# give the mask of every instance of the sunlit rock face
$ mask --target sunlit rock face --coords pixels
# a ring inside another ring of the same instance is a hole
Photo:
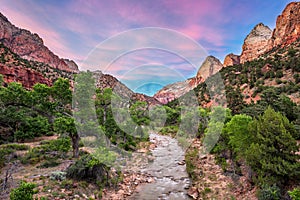
[[[282,14],[277,17],[276,26],[276,27],[273,32],[272,37],[269,44],[270,47],[274,47],[280,45],[280,46],[284,46],[289,44],[297,40],[300,36],[300,2],[293,2],[289,4],[288,4],[282,13]]]
[[[224,67],[230,66],[238,64],[240,64],[240,56],[238,55],[236,55],[232,53],[228,54],[225,58],[223,63]]]
[[[269,27],[264,25],[263,23],[258,23],[260,24],[256,25],[248,35],[244,41],[244,43],[242,49],[242,53],[240,58],[240,62],[243,63],[254,59],[257,58],[264,53],[269,49],[268,44],[269,46],[269,41],[272,35],[272,31]]]
[[[45,63],[52,67],[69,72],[74,72],[78,71],[78,67],[75,62],[67,61],[60,58],[48,49],[44,44],[43,40],[36,34],[32,34],[30,31],[19,28],[10,23],[6,17],[0,13],[0,42],[9,48],[9,49],[23,58],[36,61]]]
[[[288,45],[294,42],[300,38],[300,2],[293,2],[288,4],[282,13],[282,14],[277,17],[275,29],[273,31],[268,27],[261,23],[255,26],[248,36],[245,38],[240,59],[241,64],[247,62],[245,61],[250,61],[257,58],[263,54],[271,50],[275,47],[283,47]]]
[[[196,87],[201,83],[203,82],[209,77],[213,75],[223,68],[223,66],[221,62],[216,58],[212,56],[208,56],[203,63],[199,69],[196,76],[187,80],[170,84],[164,87],[155,94],[154,97],[156,99],[163,104],[165,104],[174,100],[182,96]]]

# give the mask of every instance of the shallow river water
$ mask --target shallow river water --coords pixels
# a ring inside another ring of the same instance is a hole
[[[178,144],[177,140],[170,137],[156,134],[151,134],[150,137],[151,142],[157,143],[157,146],[152,152],[154,159],[147,167],[140,170],[143,172],[152,175],[155,181],[154,182],[145,184],[138,186],[137,191],[129,198],[136,200],[160,200],[164,199],[173,200],[179,200],[190,199],[187,195],[187,190],[190,183],[186,170],[186,166],[183,161],[184,159],[184,152]]]

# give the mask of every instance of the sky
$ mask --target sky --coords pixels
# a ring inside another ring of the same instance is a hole
[[[225,56],[230,53],[241,54],[243,40],[255,25],[261,22],[273,29],[275,27],[276,19],[290,0],[209,0],[41,0],[0,0],[0,12],[6,16],[13,24],[37,34],[41,37],[48,48],[60,57],[71,59],[76,62],[81,70],[100,70],[115,76],[134,91],[152,95],[166,84],[184,80],[195,75],[207,55],[212,55],[223,61]]]

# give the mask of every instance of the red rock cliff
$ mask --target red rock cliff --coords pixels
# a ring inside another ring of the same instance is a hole
[[[60,58],[52,52],[44,45],[43,41],[37,34],[33,34],[27,30],[21,29],[11,24],[5,16],[0,13],[0,42],[1,42],[15,53],[23,58],[36,61],[45,63],[50,65],[51,67],[70,72],[74,71],[78,71],[78,67],[73,65],[70,69],[69,65],[64,60]]]
[[[288,4],[282,13],[282,14],[277,17],[276,26],[276,27],[273,32],[272,37],[270,41],[270,46],[272,47],[280,45],[287,45],[297,40],[300,36],[300,2],[293,2],[289,4]]]
[[[273,48],[278,46],[283,47],[292,43],[300,38],[300,2],[292,2],[286,6],[281,15],[278,16],[276,22],[276,28],[272,31],[266,26],[261,23],[254,27],[254,28],[246,38],[243,45],[242,50],[241,58],[240,59],[241,63],[255,59]]]
[[[52,81],[46,78],[40,73],[34,70],[27,68],[25,68],[21,66],[9,67],[0,63],[0,74],[2,74],[4,79],[4,82],[7,83],[14,82],[18,82],[22,84],[25,88],[29,89],[33,87],[36,83],[41,83],[50,86],[52,85]]]

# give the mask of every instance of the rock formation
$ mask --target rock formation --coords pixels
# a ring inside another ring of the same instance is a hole
[[[255,26],[245,40],[242,49],[242,53],[240,58],[240,62],[243,63],[254,59],[266,52],[269,48],[269,39],[270,39],[272,35],[272,31],[269,27],[264,25],[263,23],[259,23],[259,24]]]
[[[196,76],[185,81],[173,83],[174,84],[170,84],[164,87],[155,94],[154,97],[156,99],[163,104],[165,104],[178,98],[182,96],[188,92],[193,89],[204,80],[202,79],[197,79]]]
[[[37,34],[33,34],[27,30],[21,29],[11,24],[5,16],[0,13],[0,42],[2,43],[15,53],[23,58],[36,61],[45,63],[54,68],[65,71],[71,72],[79,70],[76,64],[70,68],[66,62],[53,53],[44,45],[43,41]]]
[[[71,68],[71,70],[76,72],[79,71],[77,64],[72,60],[67,59],[63,59],[64,61],[67,65],[70,70]]]
[[[182,96],[199,85],[199,84],[203,82],[209,77],[215,74],[221,69],[223,68],[223,66],[220,61],[216,58],[212,56],[208,56],[203,63],[199,69],[196,76],[185,81],[179,82],[172,84],[166,86],[157,92],[154,96],[157,100],[163,104],[165,104],[178,98]]]
[[[300,2],[293,2],[289,4],[288,4],[282,13],[282,14],[277,17],[276,23],[276,27],[273,32],[272,37],[269,44],[270,48],[280,45],[283,46],[287,45],[297,40],[300,36]]]
[[[21,66],[9,67],[2,64],[0,64],[0,74],[2,74],[5,83],[16,82],[17,82],[21,83],[24,87],[28,89],[33,87],[36,83],[40,83],[45,84],[49,86],[52,85],[52,81],[46,78],[40,73],[34,70],[27,68],[25,68]]]
[[[199,79],[203,79],[204,82],[208,77],[209,77],[220,71],[223,67],[222,63],[216,58],[212,56],[208,56],[203,63],[199,69],[196,76],[198,80]]]
[[[261,23],[255,26],[254,28],[246,38],[243,45],[242,49],[242,53],[240,58],[240,62],[243,63],[247,61],[250,61],[257,58],[261,55],[278,46],[283,47],[288,45],[294,42],[300,38],[300,2],[293,2],[288,4],[282,13],[282,14],[277,17],[275,29],[272,31],[266,26]]]
[[[229,54],[225,57],[225,58],[223,63],[224,67],[230,66],[238,64],[240,64],[240,56],[236,55],[232,53],[231,53]]]

